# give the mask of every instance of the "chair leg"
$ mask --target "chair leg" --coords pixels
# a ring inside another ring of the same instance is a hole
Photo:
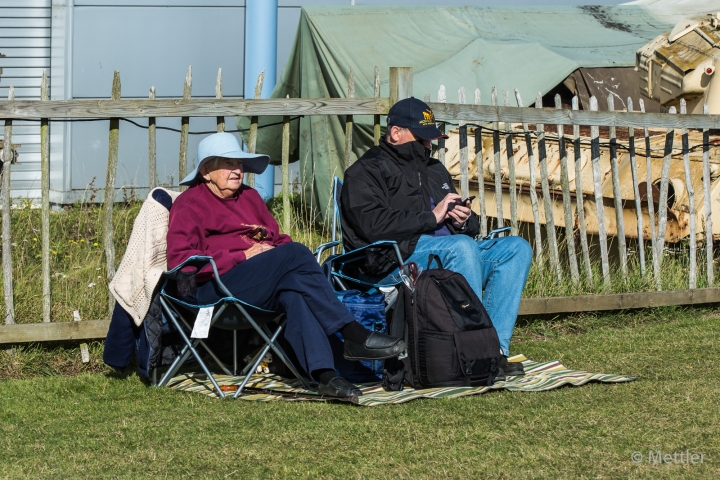
[[[271,344],[266,344],[256,357],[254,361],[248,370],[247,367],[243,370],[247,370],[245,377],[233,397],[237,399],[247,384],[249,380],[253,374],[257,369],[263,358],[268,351],[271,347]],[[272,342],[274,342],[283,328],[278,328],[271,338]]]
[[[237,354],[238,356],[237,347],[238,347],[237,342],[237,330],[233,330],[233,376],[237,376],[238,364],[238,359]]]
[[[180,325],[173,315],[169,314],[169,318],[185,343],[188,349],[196,359],[203,371],[210,380],[218,394],[219,398],[225,398],[224,394],[217,383],[214,377],[209,370],[194,346]],[[161,295],[160,299],[162,306],[166,309],[167,313],[170,313],[170,309],[168,308],[164,298]],[[185,352],[184,357],[187,358],[187,352]],[[169,371],[164,377],[168,377]],[[179,369],[179,364],[175,367]],[[175,365],[176,361],[172,363]]]

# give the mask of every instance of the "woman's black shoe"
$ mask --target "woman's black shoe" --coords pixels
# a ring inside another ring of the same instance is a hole
[[[391,358],[399,356],[405,349],[405,342],[399,338],[376,332],[371,332],[363,344],[356,344],[346,339],[344,343],[344,358],[348,360],[379,360]]]
[[[362,395],[362,391],[356,386],[344,378],[339,376],[336,376],[330,380],[327,384],[320,383],[317,390],[319,395],[344,398],[345,397],[356,397]]]

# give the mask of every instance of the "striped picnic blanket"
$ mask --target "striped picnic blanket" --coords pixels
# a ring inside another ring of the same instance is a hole
[[[379,383],[359,384],[364,395],[347,399],[330,398],[319,396],[316,391],[303,389],[297,380],[282,378],[273,374],[254,374],[239,399],[254,401],[342,401],[364,406],[375,406],[389,404],[398,404],[421,398],[454,398],[484,393],[492,390],[527,391],[546,391],[566,385],[581,386],[590,382],[617,383],[633,381],[637,377],[612,374],[593,373],[568,369],[558,361],[538,362],[526,359],[522,354],[510,358],[511,361],[522,361],[526,375],[510,377],[491,386],[469,387],[452,387],[421,389],[406,388],[400,392],[386,392]],[[202,393],[211,397],[217,397],[211,383],[204,374],[186,373],[177,376],[170,380],[168,387],[182,391]],[[232,396],[244,377],[240,376],[215,375],[215,379],[228,396]]]

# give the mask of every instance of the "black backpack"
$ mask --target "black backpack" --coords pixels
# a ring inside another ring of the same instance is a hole
[[[444,269],[440,260],[436,255],[430,255],[427,269],[418,275],[413,290],[403,284],[391,327],[391,334],[398,335],[402,317],[408,329],[408,356],[394,367],[392,363],[387,366],[384,382],[386,389],[394,390],[401,389],[400,371],[404,369],[403,379],[415,388],[492,385],[497,374],[501,353],[498,336],[486,311],[480,300],[461,274]],[[433,259],[437,262],[439,269],[430,269]]]

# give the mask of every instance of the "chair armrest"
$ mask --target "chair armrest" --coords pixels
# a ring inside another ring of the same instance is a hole
[[[162,274],[166,279],[171,279],[176,280],[178,272],[187,267],[195,267],[198,271],[205,267],[208,264],[210,264],[213,272],[213,277],[212,281],[219,287],[221,291],[229,297],[233,297],[231,293],[220,279],[216,264],[211,256],[191,256],[180,264],[172,269],[167,271]]]
[[[319,263],[322,254],[326,249],[334,247],[339,245],[342,242],[339,240],[334,240],[336,241],[332,241],[324,243],[317,247],[317,248],[313,253]]]
[[[485,236],[480,238],[480,240],[487,240],[497,238],[500,233],[502,233],[507,232],[511,230],[511,227],[503,227],[491,231],[488,235]]]

